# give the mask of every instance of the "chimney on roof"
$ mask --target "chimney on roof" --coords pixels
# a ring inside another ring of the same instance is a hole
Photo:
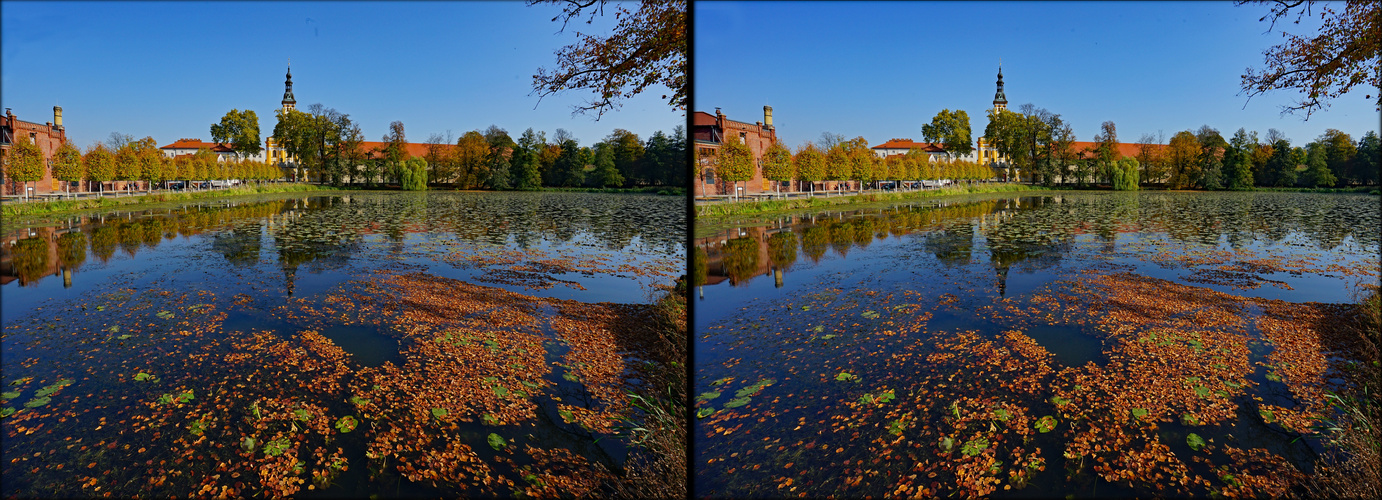
[[[772,113],[772,107],[766,105],[763,107],[764,111],[764,122],[767,128],[773,128]]]
[[[63,128],[62,117],[62,108],[59,106],[54,106],[54,122],[58,128]]]

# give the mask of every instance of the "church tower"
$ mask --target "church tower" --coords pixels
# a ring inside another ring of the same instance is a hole
[[[295,100],[292,89],[291,72],[291,67],[289,65],[286,77],[285,87],[285,91],[282,102],[283,109],[285,110],[295,109]],[[1001,70],[1000,72],[1000,94],[1001,92]]]
[[[993,104],[995,110],[1006,109],[1007,102],[1004,91],[1003,77],[1001,71],[1001,61],[1000,63],[997,78],[997,88]]]

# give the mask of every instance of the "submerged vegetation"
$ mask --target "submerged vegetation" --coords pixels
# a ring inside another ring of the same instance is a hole
[[[1295,194],[1111,193],[1065,194],[808,214],[711,235],[704,240],[705,274],[700,310],[712,311],[697,333],[697,490],[709,496],[984,496],[1025,489],[1036,495],[1261,497],[1305,493],[1369,497],[1376,487],[1376,341],[1376,326],[1366,326],[1366,309],[1344,303],[1350,288],[1376,302],[1378,236],[1365,230],[1382,218],[1370,197]],[[731,405],[717,402],[766,378],[777,382]],[[736,298],[779,287],[750,305]],[[716,287],[746,287],[730,294]]]
[[[404,496],[647,496],[685,490],[685,314],[684,289],[670,285],[679,273],[679,245],[660,232],[684,224],[682,205],[666,198],[551,193],[359,193],[115,218],[107,223],[86,219],[71,229],[91,244],[89,267],[113,270],[110,282],[77,281],[72,300],[51,300],[38,310],[6,315],[3,417],[5,496],[287,496],[319,493],[337,497],[388,491]],[[544,218],[562,221],[559,233],[541,229]],[[196,263],[195,279],[174,272]],[[158,245],[183,235],[190,243]],[[135,249],[156,256],[136,260]]]

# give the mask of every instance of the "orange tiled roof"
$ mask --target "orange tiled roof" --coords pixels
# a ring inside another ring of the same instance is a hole
[[[1082,153],[1083,150],[1088,149],[1093,150],[1098,148],[1099,142],[1081,141],[1077,141],[1072,144],[1072,149],[1078,153],[1081,153],[1081,158],[1092,158],[1094,153]],[[1139,152],[1140,143],[1118,143],[1118,152],[1121,156],[1128,157],[1135,157]],[[1164,149],[1167,145],[1153,144],[1154,149]]]
[[[366,152],[370,158],[377,158],[382,157],[382,154],[376,154],[370,152],[377,149],[380,150],[386,149],[389,144],[388,142],[368,141],[362,141],[360,149]],[[423,143],[406,143],[405,149],[409,156],[416,157],[424,157],[427,153],[429,144]],[[456,147],[451,144],[439,144],[444,150]]]
[[[195,149],[206,148],[214,152],[232,152],[234,144],[204,142],[199,139],[182,138],[159,149]]]
[[[913,148],[918,148],[927,152],[944,152],[943,146],[933,143],[914,142],[909,138],[894,138],[874,147],[870,149],[905,149],[909,150]]]

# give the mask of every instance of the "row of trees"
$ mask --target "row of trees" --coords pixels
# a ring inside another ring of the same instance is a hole
[[[268,180],[280,178],[281,174],[277,168],[260,161],[219,161],[218,155],[206,149],[199,150],[194,155],[175,158],[164,156],[151,136],[137,141],[121,141],[122,145],[113,151],[104,144],[96,142],[83,153],[70,143],[64,143],[55,152],[51,161],[52,177],[63,182],[86,181],[96,183],[103,193],[105,183],[114,181],[145,182],[145,189],[151,191],[154,184],[166,181],[203,181],[215,179]],[[25,137],[16,144],[12,162],[5,174],[12,180],[21,184],[42,179],[45,163],[41,150]]]
[[[1137,143],[1136,153],[1129,158],[1137,160],[1137,184],[1164,184],[1171,188],[1242,189],[1254,186],[1275,187],[1289,186],[1326,187],[1375,184],[1379,182],[1378,136],[1372,131],[1356,142],[1347,134],[1332,128],[1303,147],[1292,147],[1289,139],[1275,129],[1269,129],[1266,137],[1260,140],[1257,133],[1241,128],[1228,141],[1215,129],[1206,125],[1195,131],[1187,130],[1176,133],[1168,143],[1160,136],[1145,133]],[[1059,115],[1025,103],[1017,112],[1001,109],[988,111],[989,123],[984,131],[986,139],[1006,161],[1010,174],[1025,173],[1033,183],[1050,185],[1057,179],[1082,185],[1093,183],[1110,183],[1130,188],[1129,176],[1119,172],[1124,164],[1115,124],[1109,120],[1103,123],[1091,146],[1076,150],[1073,130]]]
[[[776,142],[764,152],[761,162],[763,178],[774,181],[798,181],[810,184],[811,192],[815,190],[814,182],[837,181],[837,189],[842,188],[845,182],[856,182],[856,188],[862,191],[864,185],[881,181],[958,180],[974,181],[993,178],[993,171],[989,168],[969,160],[932,161],[931,154],[919,149],[913,149],[904,155],[880,158],[871,150],[863,137],[837,142],[824,151],[809,141],[793,152]],[[706,168],[714,169],[721,181],[736,183],[753,179],[755,164],[751,149],[732,134],[722,146],[718,155],[700,158],[695,161],[697,177],[702,176]]]
[[[204,148],[192,155],[174,158],[164,155],[151,136],[137,141],[123,141],[119,148],[113,150],[99,141],[83,152],[71,144],[62,144],[53,154],[53,160],[47,163],[40,148],[26,138],[19,138],[5,173],[10,180],[24,184],[42,179],[44,168],[51,167],[55,180],[67,182],[86,181],[96,183],[101,192],[105,192],[105,181],[145,182],[145,191],[152,191],[153,185],[166,181],[198,181],[223,180],[267,181],[282,177],[281,171],[263,162],[240,162],[218,159],[218,155]]]
[[[550,141],[545,132],[526,129],[516,141],[505,129],[492,125],[486,129],[466,132],[458,140],[432,133],[418,158],[425,163],[426,183],[446,184],[462,189],[534,189],[542,186],[563,187],[606,187],[679,186],[685,184],[685,131],[680,125],[670,136],[658,130],[646,142],[628,130],[618,129],[594,146],[584,147],[568,131],[558,128]],[[346,182],[374,185],[381,183],[402,183],[405,174],[413,184],[420,177],[404,172],[415,152],[410,149],[403,123],[392,122],[379,147],[367,148],[360,127],[347,115],[315,103],[304,112],[292,109],[279,112],[273,135],[289,155],[296,157],[300,175],[314,176],[323,182],[340,185]]]

